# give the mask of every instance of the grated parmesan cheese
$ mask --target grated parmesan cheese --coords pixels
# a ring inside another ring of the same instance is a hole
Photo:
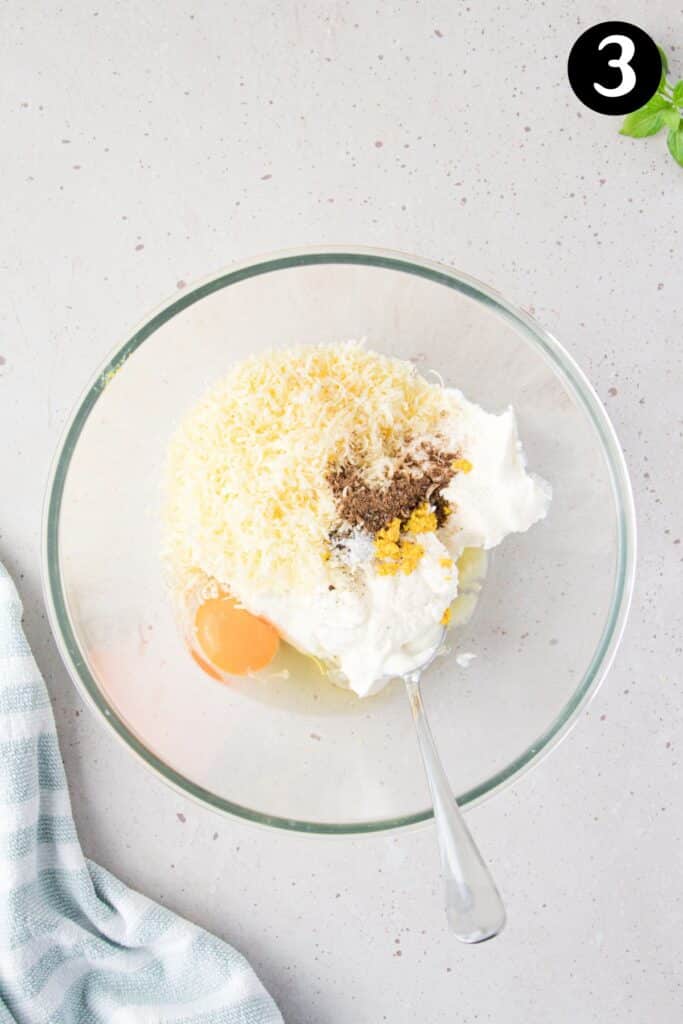
[[[385,480],[388,464],[408,437],[436,437],[445,418],[458,414],[453,395],[424,380],[409,363],[366,350],[359,342],[271,350],[236,365],[191,410],[171,440],[166,467],[165,552],[176,586],[185,591],[214,580],[236,595],[256,590],[278,593],[311,588],[330,576],[328,535],[338,522],[333,496],[325,477],[330,463],[348,460],[360,465],[369,483]]]

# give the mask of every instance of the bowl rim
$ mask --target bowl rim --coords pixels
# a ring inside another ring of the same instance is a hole
[[[614,429],[601,401],[581,369],[555,338],[527,312],[507,301],[497,290],[448,265],[393,250],[359,245],[330,245],[288,249],[239,263],[206,277],[157,307],[107,358],[81,394],[63,430],[48,477],[42,524],[42,582],[49,620],[62,660],[84,701],[130,751],[174,789],[202,805],[253,824],[301,833],[324,835],[354,835],[401,831],[427,822],[434,816],[431,808],[405,816],[371,821],[334,823],[292,819],[264,813],[223,798],[184,777],[145,746],[110,705],[94,679],[71,624],[60,570],[59,531],[62,499],[70,462],[87,418],[112,375],[120,370],[129,356],[164,323],[209,294],[252,277],[294,267],[330,264],[350,264],[398,271],[418,276],[468,295],[508,321],[553,366],[593,424],[601,444],[610,479],[617,520],[617,563],[610,604],[601,635],[583,677],[561,711],[531,745],[492,776],[455,798],[461,806],[475,806],[501,790],[541,762],[571,730],[599,688],[611,666],[624,631],[634,587],[637,542],[635,508],[627,466]]]

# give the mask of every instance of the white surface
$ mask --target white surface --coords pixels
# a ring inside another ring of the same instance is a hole
[[[0,332],[0,555],[15,574],[27,606],[27,631],[52,693],[77,820],[87,853],[140,889],[230,940],[249,956],[290,1022],[373,1024],[381,1022],[572,1024],[675,1021],[681,1005],[682,929],[680,775],[681,714],[680,577],[680,267],[683,173],[668,156],[662,137],[636,142],[618,136],[618,122],[582,109],[565,84],[565,58],[580,29],[610,17],[635,20],[662,43],[683,77],[680,5],[658,2],[520,4],[397,3],[373,9],[362,3],[192,4],[88,4],[78,1],[39,16],[34,5],[15,3],[3,9],[0,54],[3,71]],[[65,417],[95,366],[149,309],[180,285],[235,260],[282,247],[328,241],[380,244],[444,260],[477,275],[538,315],[588,371],[616,424],[631,467],[640,522],[639,581],[628,633],[610,678],[576,730],[543,766],[469,817],[509,905],[509,924],[502,938],[473,950],[456,945],[444,927],[435,840],[429,828],[403,836],[334,841],[260,832],[201,810],[170,792],[113,740],[82,707],[46,629],[39,578],[39,526],[46,469]]]

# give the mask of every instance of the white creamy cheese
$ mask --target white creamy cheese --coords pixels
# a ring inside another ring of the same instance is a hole
[[[380,576],[374,570],[371,557],[361,566],[356,566],[347,588],[336,583],[334,590],[319,588],[307,595],[242,595],[241,600],[248,609],[272,622],[286,640],[305,653],[336,663],[354,691],[362,697],[378,692],[393,676],[401,674],[422,663],[438,643],[442,632],[440,620],[458,592],[457,568],[454,564],[446,570],[439,561],[449,557],[448,550],[434,534],[419,536],[426,552],[411,575]]]
[[[524,532],[546,515],[551,498],[551,487],[546,481],[526,472],[526,461],[518,434],[514,410],[510,407],[500,415],[488,413],[454,389],[446,389],[456,400],[462,412],[453,435],[453,441],[473,465],[471,473],[457,473],[443,494],[455,509],[444,529],[460,547],[481,547],[488,549],[497,546],[509,533]]]

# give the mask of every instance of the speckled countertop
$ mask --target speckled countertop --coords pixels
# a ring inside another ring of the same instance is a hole
[[[681,728],[681,238],[683,177],[658,138],[635,142],[618,136],[616,122],[580,107],[565,83],[565,56],[581,28],[612,16],[637,21],[663,44],[683,77],[683,12],[679,0],[622,3],[552,0],[542,3],[364,2],[190,3],[75,2],[42,10],[19,0],[3,8],[0,56],[3,71],[0,302],[0,554],[17,576],[27,605],[27,630],[52,695],[80,833],[88,853],[131,884],[230,940],[250,957],[291,1023],[320,1024],[396,1022],[530,1024],[672,1023],[680,1012],[682,951],[680,766]],[[543,766],[470,815],[507,898],[510,924],[500,940],[472,950],[457,945],[444,929],[434,838],[429,829],[401,837],[331,842],[264,833],[204,812],[168,790],[122,749],[84,709],[60,662],[46,624],[40,585],[39,526],[47,468],[64,419],[96,364],[150,308],[185,283],[238,259],[293,245],[343,241],[381,245],[444,260],[483,279],[528,308],[561,339],[592,378],[620,434],[632,471],[640,528],[639,574],[633,614],[613,672],[581,724]]]

